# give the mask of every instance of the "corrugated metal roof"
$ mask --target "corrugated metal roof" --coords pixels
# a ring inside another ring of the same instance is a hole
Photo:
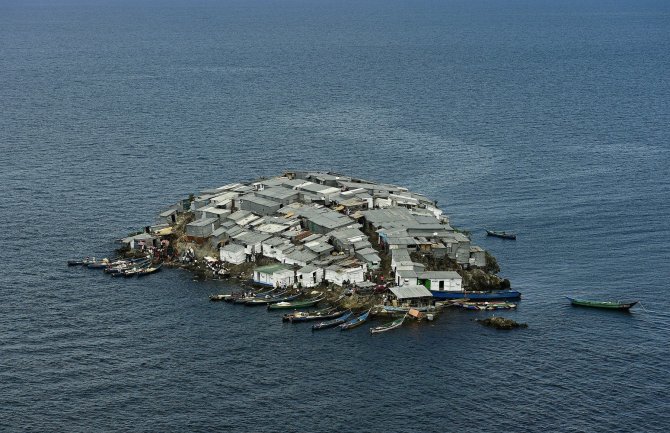
[[[237,244],[229,244],[221,248],[221,251],[229,252],[233,253],[237,253],[241,252],[245,250],[245,247],[241,245]]]
[[[422,272],[417,274],[418,277],[424,279],[433,279],[437,280],[442,279],[463,279],[457,272],[453,271],[428,271]]]
[[[425,287],[421,285],[403,285],[405,286],[393,287],[390,288],[391,292],[399,299],[407,299],[428,297],[432,297],[432,293]]]

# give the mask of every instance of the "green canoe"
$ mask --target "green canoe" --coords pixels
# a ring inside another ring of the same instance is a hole
[[[578,299],[567,297],[571,302],[573,306],[580,306],[587,307],[608,309],[621,310],[627,310],[634,306],[639,301],[630,301],[626,302],[614,301],[598,301]]]

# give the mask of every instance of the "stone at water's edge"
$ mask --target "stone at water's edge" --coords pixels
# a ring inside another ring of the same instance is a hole
[[[501,329],[508,330],[516,328],[526,328],[529,326],[525,323],[519,323],[513,320],[495,316],[485,319],[477,319],[476,321],[486,326],[493,327],[497,329]]]

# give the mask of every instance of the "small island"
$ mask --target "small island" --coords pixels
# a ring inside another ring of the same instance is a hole
[[[240,288],[238,292],[212,295],[211,300],[222,300],[249,305],[266,305],[270,309],[296,310],[318,305],[327,307],[311,313],[294,313],[284,316],[286,320],[335,318],[350,311],[352,320],[366,320],[370,314],[432,319],[445,305],[480,310],[508,309],[516,306],[507,301],[520,299],[520,292],[510,289],[510,281],[498,277],[499,267],[494,257],[480,247],[472,244],[468,233],[452,227],[436,201],[400,186],[375,182],[330,172],[289,171],[280,175],[248,182],[233,183],[200,192],[173,204],[160,214],[158,223],[120,240],[122,247],[117,251],[122,258],[116,262],[95,260],[71,263],[99,267],[116,276],[140,276],[155,272],[163,265],[186,268],[202,278],[236,278]]]

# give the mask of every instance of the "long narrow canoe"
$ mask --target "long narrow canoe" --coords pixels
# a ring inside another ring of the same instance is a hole
[[[403,323],[405,319],[407,316],[407,314],[393,321],[377,327],[370,328],[370,331],[372,334],[384,332],[400,327]]]
[[[433,297],[440,300],[447,300],[464,299],[466,298],[472,301],[509,300],[521,299],[521,292],[514,290],[479,291],[449,291],[431,290]]]
[[[573,306],[578,306],[596,308],[606,309],[621,310],[628,310],[640,301],[629,301],[625,302],[617,301],[597,301],[565,297],[570,300],[570,301]]]
[[[268,305],[268,310],[285,309],[293,309],[306,308],[314,306],[319,302],[325,298],[322,297],[315,298],[301,301],[285,301],[274,303]]]
[[[140,269],[137,273],[137,276],[140,277],[144,276],[158,272],[161,268],[163,264],[158,264],[157,266]]]
[[[352,329],[361,325],[367,321],[369,317],[370,310],[368,310],[351,320],[340,325],[340,330],[342,331]]]
[[[233,302],[241,304],[247,304],[249,301],[255,305],[267,305],[266,301],[275,297],[281,297],[286,295],[289,291],[284,291],[280,293],[276,293],[274,297],[267,292],[255,294],[250,292],[246,296],[242,295],[235,298]]]
[[[253,306],[268,305],[277,303],[286,302],[292,301],[298,298],[302,294],[298,294],[294,295],[272,298],[258,298],[252,299],[244,303],[247,306]]]
[[[461,308],[471,310],[490,310],[507,309],[511,309],[516,308],[517,304],[506,302],[459,302],[452,304]]]
[[[327,311],[315,312],[296,312],[292,314],[286,314],[283,318],[283,320],[293,323],[306,322],[306,321],[325,320],[335,319],[344,315],[348,310],[339,310],[328,309]]]
[[[319,323],[312,326],[312,330],[318,330],[331,328],[342,324],[346,322],[353,314],[352,310],[348,310],[345,314],[337,318]]]
[[[516,240],[516,234],[503,231],[502,232],[489,230],[486,230],[488,236],[491,236],[500,238],[505,239]]]

